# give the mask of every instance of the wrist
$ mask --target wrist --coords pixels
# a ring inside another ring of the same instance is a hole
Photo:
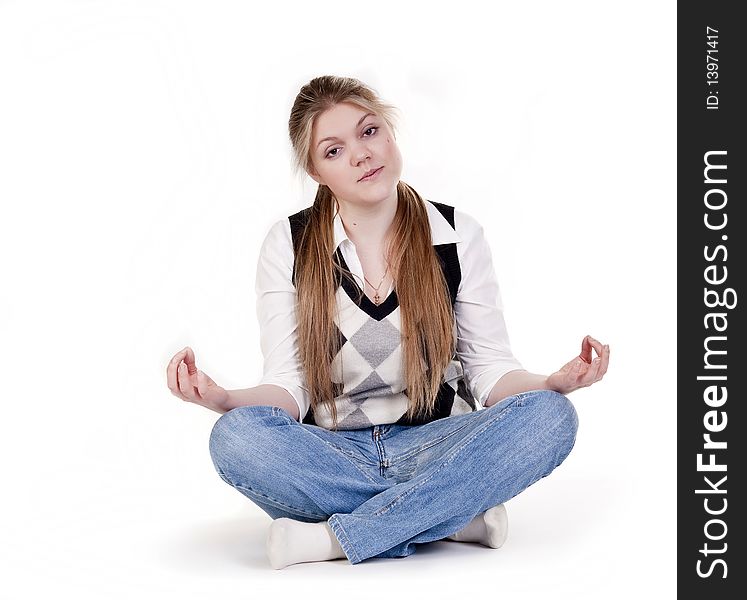
[[[227,412],[239,405],[237,401],[237,393],[242,390],[225,390],[225,393],[219,398],[215,401],[216,407],[221,412]]]
[[[548,375],[546,381],[546,390],[551,390],[560,394],[567,394],[573,391],[567,388],[569,386],[563,385],[563,381],[559,373],[553,373],[552,375]],[[556,374],[559,377],[555,377]]]

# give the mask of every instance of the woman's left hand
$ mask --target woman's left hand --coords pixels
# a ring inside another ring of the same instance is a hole
[[[587,335],[582,342],[581,353],[547,378],[548,388],[563,394],[567,394],[582,387],[586,387],[601,380],[608,368],[610,352],[609,345],[603,345],[595,339]],[[598,356],[592,360],[592,348]]]

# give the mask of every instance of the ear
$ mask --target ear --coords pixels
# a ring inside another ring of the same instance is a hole
[[[322,185],[326,185],[319,174],[315,171],[315,169],[311,166],[309,171],[307,171],[308,175],[315,181],[319,184]]]

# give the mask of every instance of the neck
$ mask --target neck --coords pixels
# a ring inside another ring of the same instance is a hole
[[[393,195],[379,203],[367,205],[353,204],[346,202],[339,202],[339,213],[347,235],[356,247],[381,247],[392,225],[397,209],[397,196],[396,191]]]

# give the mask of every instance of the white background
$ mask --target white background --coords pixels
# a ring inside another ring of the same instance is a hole
[[[254,598],[294,591],[306,598],[376,598],[400,592],[409,597],[620,598],[673,598],[675,593],[675,301],[676,15],[674,2],[379,2],[368,5],[312,2],[104,1],[0,2],[0,266],[1,465],[4,489],[0,514],[0,598]],[[481,219],[491,244],[514,352],[529,370],[547,374],[577,354],[585,333],[611,345],[611,366],[603,382],[571,394],[582,422],[574,451],[558,470],[507,503],[511,534],[502,550],[443,541],[421,547],[408,559],[305,563],[274,572],[263,553],[269,517],[216,475],[208,451],[208,436],[218,414],[177,399],[166,388],[166,362],[187,344],[196,350],[197,365],[227,389],[256,385],[262,368],[254,306],[254,277],[259,246],[272,223],[312,203],[315,185],[292,178],[287,128],[289,109],[300,86],[321,73],[359,77],[400,109],[404,179],[429,199],[451,204]]]

